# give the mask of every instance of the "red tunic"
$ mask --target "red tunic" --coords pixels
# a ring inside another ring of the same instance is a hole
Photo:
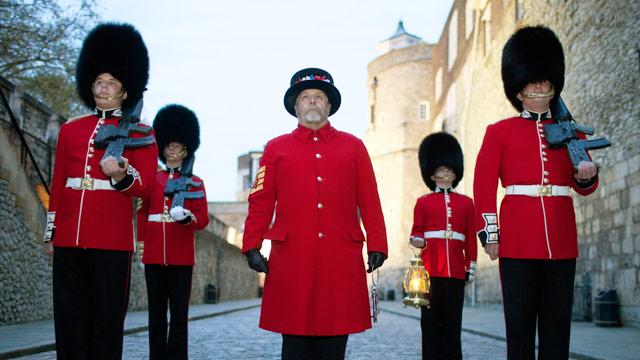
[[[414,211],[414,220],[411,235],[425,239],[427,244],[426,249],[421,253],[425,266],[431,277],[455,278],[464,280],[466,273],[477,258],[477,249],[473,199],[455,192],[449,192],[449,204],[447,205],[444,192],[440,191],[423,196],[417,199]],[[459,236],[450,239],[439,237],[425,236],[425,232],[443,231],[448,229],[465,237],[462,241]],[[450,208],[450,216],[447,218],[447,208]]]
[[[133,211],[132,196],[140,197],[148,190],[157,166],[157,148],[156,144],[133,149],[125,149],[123,156],[127,158],[131,167],[138,171],[139,175],[130,187],[122,191],[78,189],[67,187],[67,179],[90,177],[96,179],[110,181],[102,172],[100,164],[106,149],[98,149],[94,147],[94,139],[99,128],[104,125],[112,125],[117,126],[119,117],[100,118],[96,115],[89,115],[67,122],[61,126],[57,142],[55,167],[52,181],[49,211],[49,219],[53,220],[54,232],[53,245],[57,247],[72,247],[128,251],[132,251],[134,246]],[[143,137],[147,135],[134,132],[134,137]]]
[[[365,237],[360,226],[361,219],[365,227],[368,252],[387,253],[386,232],[374,174],[370,159],[362,141],[347,133],[338,131],[328,124],[316,131],[300,126],[291,133],[275,138],[268,143],[260,162],[261,166],[249,198],[249,213],[246,220],[243,242],[243,252],[260,247],[264,238],[272,240],[268,273],[265,280],[260,325],[263,329],[286,334],[314,336],[340,335],[361,332],[371,327],[365,268],[362,252]]]
[[[499,179],[504,187],[511,185],[548,185],[569,186],[580,195],[586,195],[595,191],[598,185],[597,180],[592,186],[583,189],[577,186],[572,166],[565,148],[553,149],[549,148],[543,130],[543,125],[553,123],[553,119],[539,120],[526,119],[520,116],[503,120],[488,126],[476,163],[474,185],[474,196],[476,208],[476,225],[478,230],[482,230],[485,226],[484,214],[496,214],[496,193]],[[505,195],[501,204],[499,221],[500,237],[499,256],[510,258],[547,259],[568,259],[577,257],[577,232],[572,198],[568,196],[545,196]]]
[[[209,222],[208,210],[206,196],[198,199],[185,199],[183,207],[191,211],[195,219],[185,225],[172,221],[168,222],[148,221],[148,215],[153,214],[164,214],[166,219],[170,218],[169,213],[174,197],[165,197],[164,192],[165,186],[169,178],[177,178],[179,173],[162,170],[157,172],[155,181],[149,195],[143,199],[141,208],[138,212],[138,241],[144,242],[143,263],[148,264],[179,265],[194,265],[194,255],[195,239],[194,232],[205,228]],[[205,191],[204,182],[201,187],[193,187],[188,190],[192,192]],[[197,176],[193,176],[193,181],[202,182]]]

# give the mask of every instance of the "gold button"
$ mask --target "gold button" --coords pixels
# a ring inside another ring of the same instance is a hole
[[[549,175],[549,172],[545,170],[543,173],[545,176]]]
[[[87,172],[91,171],[91,167],[89,164],[87,167],[86,165],[86,170]]]
[[[320,176],[318,176],[317,179],[317,181],[322,182],[323,180],[324,179]]]
[[[317,159],[319,159],[323,156],[319,153],[318,153],[315,155]]]
[[[549,179],[548,178],[544,178],[543,181],[544,183],[548,183],[549,181]]]
[[[545,161],[545,162],[549,160],[545,157],[543,157],[543,161]]]
[[[322,209],[323,208],[323,204],[322,203],[318,203],[317,206],[318,209]]]
[[[321,231],[320,233],[319,231],[318,236],[320,238],[324,237],[324,235]]]
[[[314,141],[318,141],[318,137],[315,137],[314,135],[313,139]]]

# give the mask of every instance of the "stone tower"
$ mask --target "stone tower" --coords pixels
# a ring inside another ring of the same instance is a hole
[[[417,198],[428,191],[421,178],[418,162],[417,152],[421,140],[433,126],[430,118],[432,97],[432,87],[427,85],[433,83],[432,62],[432,46],[417,36],[407,33],[401,20],[394,35],[378,44],[381,54],[368,64],[368,90],[369,122],[365,137],[365,141],[371,157],[377,180],[387,231],[389,247],[389,258],[380,272],[380,285],[385,290],[393,289],[400,294],[402,278],[412,253],[408,243],[408,238],[413,219],[413,207]]]

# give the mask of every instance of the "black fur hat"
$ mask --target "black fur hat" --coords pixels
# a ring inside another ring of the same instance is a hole
[[[149,61],[147,49],[139,32],[131,24],[117,23],[106,23],[96,26],[85,39],[78,60],[76,70],[76,87],[79,95],[85,105],[92,109],[96,106],[92,90],[92,86],[97,76],[102,73],[109,73],[121,82],[127,95],[122,107],[126,109],[134,105],[141,99],[146,88],[149,76]]]
[[[527,84],[544,80],[550,81],[554,85],[555,93],[552,103],[557,100],[564,86],[565,65],[562,45],[552,30],[542,26],[521,28],[513,34],[504,46],[502,56],[502,77],[505,93],[512,105],[519,111],[523,111],[522,102],[515,97]]]
[[[316,68],[306,68],[295,73],[292,77],[290,83],[290,87],[286,92],[284,98],[284,104],[286,109],[291,115],[296,116],[294,105],[300,92],[307,89],[319,89],[325,93],[331,106],[329,116],[333,115],[339,108],[341,103],[341,97],[340,93],[334,84],[332,76],[324,70]]]
[[[448,166],[455,172],[456,178],[451,185],[455,188],[463,176],[464,170],[464,163],[462,150],[458,142],[454,136],[445,132],[438,132],[431,134],[424,138],[419,147],[419,160],[422,177],[426,185],[434,192],[436,185],[431,178],[437,168],[441,166]]]
[[[153,126],[159,153],[160,160],[166,164],[164,153],[165,146],[172,142],[177,142],[183,144],[187,149],[188,154],[187,158],[192,157],[200,144],[200,130],[198,120],[194,112],[186,107],[176,104],[172,104],[164,107],[158,111],[153,122]]]

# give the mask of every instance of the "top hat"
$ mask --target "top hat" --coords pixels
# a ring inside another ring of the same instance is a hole
[[[327,97],[331,106],[329,116],[333,115],[340,108],[341,96],[338,90],[334,85],[333,79],[329,73],[321,69],[315,68],[306,68],[295,73],[291,79],[290,83],[290,87],[286,92],[284,98],[284,104],[286,109],[291,115],[296,116],[294,105],[300,92],[307,89],[317,89],[323,91]]]

